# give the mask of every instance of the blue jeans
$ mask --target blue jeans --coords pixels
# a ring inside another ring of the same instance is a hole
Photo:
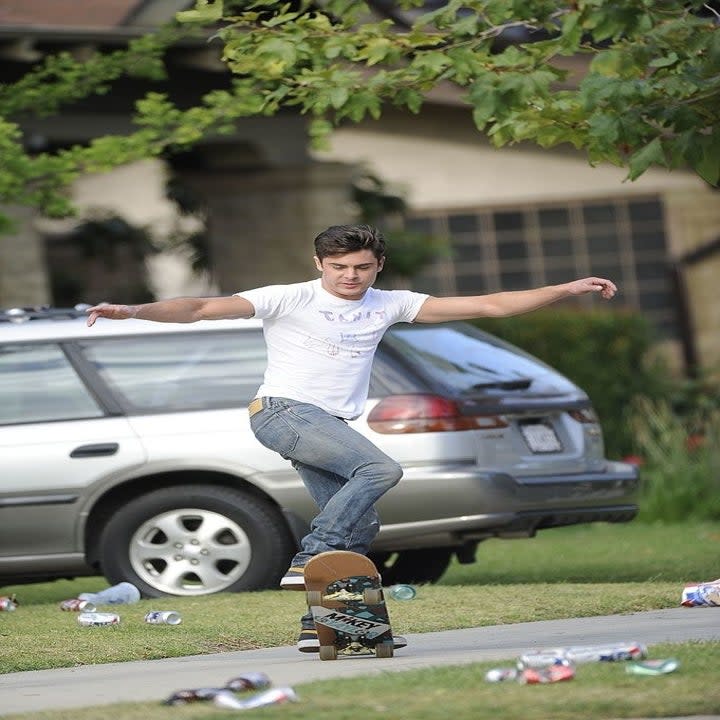
[[[290,460],[321,512],[311,522],[311,532],[301,540],[301,548],[292,561],[291,565],[303,565],[317,553],[333,550],[348,550],[367,555],[371,543],[379,531],[379,519],[374,507],[375,502],[399,482],[403,472],[400,465],[382,452],[371,442],[340,419],[313,405],[285,398],[265,397],[260,410],[251,415],[251,428],[259,442]]]

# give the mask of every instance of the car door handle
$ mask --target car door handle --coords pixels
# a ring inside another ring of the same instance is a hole
[[[119,450],[119,443],[101,443],[97,444],[83,445],[76,448],[70,453],[70,458],[78,458],[97,457],[114,455]]]

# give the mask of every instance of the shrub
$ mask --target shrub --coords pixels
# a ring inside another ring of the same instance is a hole
[[[668,401],[639,398],[633,404],[630,426],[642,461],[642,488],[639,519],[646,521],[681,522],[689,520],[720,520],[720,410],[695,412],[683,417],[675,412]]]
[[[622,458],[637,451],[628,428],[628,411],[634,399],[641,396],[657,398],[666,396],[670,391],[669,373],[658,365],[651,365],[646,361],[654,339],[649,323],[643,316],[634,312],[600,310],[584,311],[554,306],[527,315],[498,319],[485,319],[477,321],[478,326],[524,349],[557,369],[587,392],[600,418],[605,438],[607,457]]]

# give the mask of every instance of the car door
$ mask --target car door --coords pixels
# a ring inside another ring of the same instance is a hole
[[[45,564],[52,565],[53,556],[82,553],[82,518],[83,500],[92,485],[144,462],[144,451],[136,435],[124,418],[110,416],[81,379],[60,346],[55,343],[19,343],[0,346],[0,566],[6,571],[40,571]]]

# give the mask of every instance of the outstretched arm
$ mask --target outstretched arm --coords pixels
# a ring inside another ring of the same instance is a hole
[[[602,298],[608,300],[615,295],[617,288],[610,280],[594,277],[589,277],[562,284],[521,291],[502,292],[479,296],[457,297],[429,297],[422,306],[414,322],[433,323],[454,320],[464,320],[483,317],[504,317],[528,312],[568,297],[583,295],[590,293],[599,293]]]
[[[160,322],[177,323],[189,323],[201,320],[251,318],[255,311],[253,305],[244,298],[236,296],[211,298],[178,298],[137,305],[100,304],[88,309],[87,325],[92,326],[99,317],[117,320],[135,318]]]

